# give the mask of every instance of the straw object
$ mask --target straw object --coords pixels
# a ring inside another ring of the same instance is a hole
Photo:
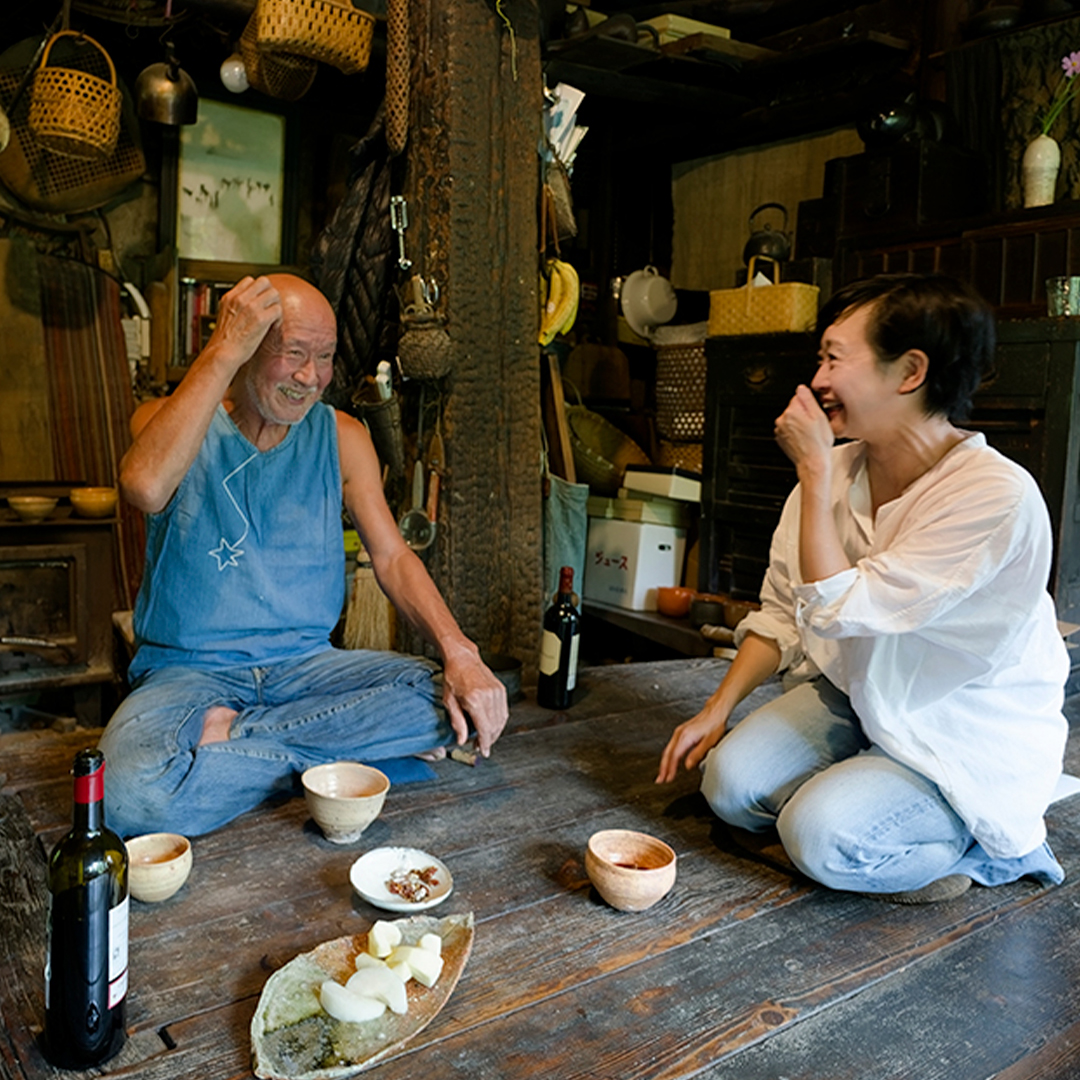
[[[354,8],[348,0],[258,0],[255,12],[258,47],[264,51],[291,53],[330,65],[349,75],[363,72],[368,67],[376,19],[370,13]]]
[[[397,616],[396,610],[379,586],[370,562],[358,562],[352,583],[343,634],[343,646],[347,649],[368,649],[386,651],[392,650],[395,644]]]
[[[568,404],[565,409],[577,479],[600,494],[615,494],[620,487],[627,464],[651,464],[649,457],[631,438],[603,417],[581,404]]]
[[[53,153],[102,162],[115,151],[120,131],[122,95],[116,84],[116,71],[110,56],[100,44],[88,36],[72,31],[60,31],[49,39],[31,85],[28,126],[36,142]],[[103,57],[108,73],[107,80],[75,67],[47,66],[53,46],[63,37],[74,37],[98,50],[89,60],[99,65]]]
[[[736,336],[740,335],[808,331],[814,324],[817,318],[819,287],[800,282],[789,282],[758,286],[754,286],[755,264],[759,261],[774,262],[754,256],[749,263],[747,284],[740,288],[710,291],[709,336]]]
[[[254,12],[246,24],[239,41],[239,49],[250,85],[261,92],[280,100],[293,101],[303,97],[309,90],[315,78],[318,68],[317,62],[306,57],[288,53],[259,49],[255,16]]]

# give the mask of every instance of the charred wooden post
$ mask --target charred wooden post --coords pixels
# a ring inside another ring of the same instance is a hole
[[[532,0],[506,0],[500,5],[513,34],[491,0],[457,0],[453,5],[417,0],[410,4],[412,80],[405,191],[409,209],[409,250],[414,272],[438,284],[451,342],[450,371],[441,381],[446,460],[440,500],[438,541],[429,553],[429,567],[465,632],[485,650],[516,655],[534,672],[542,604],[542,538],[539,457],[541,442],[536,254],[539,139],[542,113],[537,7]]]

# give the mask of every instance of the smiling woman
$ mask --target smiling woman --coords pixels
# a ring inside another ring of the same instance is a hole
[[[729,824],[758,833],[776,827],[787,854],[810,877],[832,887],[913,903],[950,898],[974,882],[993,886],[1027,875],[1058,883],[1064,874],[1046,843],[1043,816],[1057,782],[1067,726],[1060,711],[1069,664],[1046,588],[1051,558],[1050,520],[1036,484],[1024,470],[986,445],[985,437],[957,428],[993,352],[994,330],[991,312],[969,289],[942,276],[894,275],[850,285],[822,308],[820,364],[810,387],[801,385],[776,424],[777,438],[799,475],[773,540],[760,611],[749,613],[736,630],[737,655],[722,683],[699,714],[677,728],[664,752],[657,781],[671,781],[684,757],[688,768],[704,763],[702,790],[717,814]],[[769,675],[785,668],[795,688],[726,731],[733,708]]]

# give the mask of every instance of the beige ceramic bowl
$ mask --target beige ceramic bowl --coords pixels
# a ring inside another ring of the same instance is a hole
[[[116,488],[110,487],[88,487],[73,489],[70,493],[70,501],[75,511],[79,516],[95,518],[110,516],[114,511],[118,502],[118,492]]]
[[[48,517],[56,507],[58,499],[52,497],[26,495],[28,496],[9,496],[7,500],[10,506],[22,520],[29,522],[36,522],[41,521]]]
[[[353,762],[335,762],[310,768],[303,773],[302,779],[306,803],[310,813],[329,841],[341,844],[353,843],[379,815],[390,787],[390,780],[379,769]]]
[[[154,833],[135,837],[125,842],[129,858],[129,891],[134,898],[147,903],[162,901],[173,895],[183,886],[191,870],[193,858],[190,841],[182,835],[171,833]]]
[[[613,829],[597,832],[590,837],[585,856],[585,866],[589,879],[606,902],[618,910],[635,912],[647,909],[664,897],[670,890],[676,878],[676,855],[672,848],[662,841],[646,834],[629,830]]]

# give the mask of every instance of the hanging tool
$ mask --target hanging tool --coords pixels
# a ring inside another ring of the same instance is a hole
[[[402,272],[408,272],[412,266],[412,261],[406,255],[404,234],[408,224],[407,202],[403,196],[396,195],[391,197],[390,204],[390,214],[392,227],[397,234],[399,254],[398,259],[398,265]]]

